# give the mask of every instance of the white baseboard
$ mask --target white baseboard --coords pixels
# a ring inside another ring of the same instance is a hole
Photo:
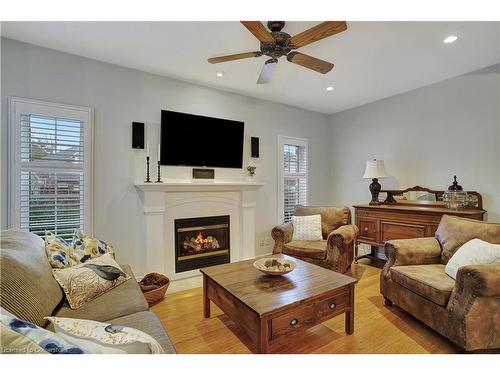
[[[167,290],[167,294],[173,293],[175,292],[182,291],[195,288],[202,287],[203,283],[203,280],[202,275],[198,275],[200,276],[196,276],[183,279],[176,280],[172,280],[170,285],[168,289]]]

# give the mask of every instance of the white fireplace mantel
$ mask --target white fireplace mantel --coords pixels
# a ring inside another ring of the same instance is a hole
[[[140,183],[136,184],[137,188],[145,192],[175,192],[186,191],[190,192],[203,191],[254,191],[265,185],[263,183],[239,181],[223,181],[203,182],[187,180],[166,180],[165,182],[159,183]]]
[[[137,183],[135,186],[139,193],[143,205],[145,240],[144,247],[145,263],[147,272],[158,272],[166,274],[172,281],[190,278],[201,275],[198,270],[175,273],[175,247],[174,220],[192,217],[230,215],[230,254],[231,262],[255,257],[255,221],[256,191],[264,185],[263,183],[244,181],[214,181],[166,180],[161,183]]]

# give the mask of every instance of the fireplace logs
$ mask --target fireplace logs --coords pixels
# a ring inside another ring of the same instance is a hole
[[[220,248],[219,241],[214,237],[210,235],[206,237],[204,237],[202,232],[198,232],[198,235],[195,237],[186,237],[184,240],[182,245],[185,252],[189,253],[193,252],[199,252],[206,251],[215,250]]]

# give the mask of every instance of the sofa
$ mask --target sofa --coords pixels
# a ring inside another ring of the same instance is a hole
[[[316,241],[293,241],[293,226],[291,222],[274,227],[271,234],[275,242],[273,254],[283,253],[343,274],[350,268],[354,258],[354,245],[357,237],[358,229],[355,225],[351,224],[351,213],[349,207],[318,207],[297,205],[294,211],[295,216],[321,215],[321,227],[323,239]]]
[[[447,215],[443,215],[434,238],[424,238],[397,240],[392,240],[385,243],[385,252],[388,259],[381,274],[380,291],[385,299],[385,304],[389,306],[393,303],[411,314],[442,335],[446,337],[465,351],[480,351],[500,348],[500,263],[462,266],[458,270],[455,281],[445,273],[445,265],[461,245],[474,238],[500,245],[500,224],[489,223]]]
[[[52,269],[46,257],[44,240],[35,234],[15,229],[1,231],[0,244],[1,253],[0,266],[0,306],[19,318],[33,323],[53,331],[52,327],[43,317],[52,316],[85,319],[118,324],[138,329],[150,335],[157,340],[167,353],[175,353],[175,349],[162,323],[158,318],[155,313],[151,312],[131,269],[128,265],[121,265],[122,268],[131,278],[78,309],[72,310],[65,300],[63,291],[52,275]]]

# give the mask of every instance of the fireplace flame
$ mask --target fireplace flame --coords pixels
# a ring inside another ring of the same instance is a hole
[[[199,232],[195,240],[196,243],[206,243],[207,241],[207,239],[203,237],[203,236],[202,232]]]

